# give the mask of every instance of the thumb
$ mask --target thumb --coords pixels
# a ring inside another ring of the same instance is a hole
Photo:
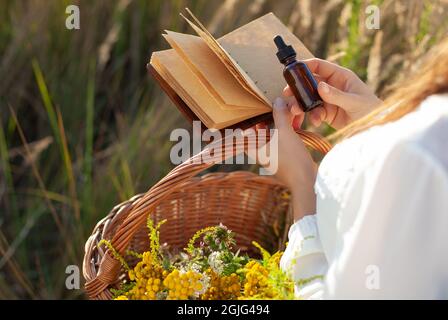
[[[349,94],[342,91],[332,86],[325,82],[321,81],[318,86],[318,91],[321,97],[326,103],[335,105],[341,107],[346,106],[347,104],[350,100]]]
[[[287,104],[285,100],[281,98],[276,98],[273,104],[273,115],[276,128],[280,130],[289,129],[291,128],[291,114],[288,108]]]

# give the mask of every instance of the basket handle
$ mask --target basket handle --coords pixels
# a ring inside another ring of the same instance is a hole
[[[121,254],[124,253],[134,235],[145,221],[149,213],[158,206],[158,204],[172,193],[182,187],[182,183],[187,181],[201,172],[212,166],[240,153],[245,150],[249,143],[255,142],[259,145],[258,135],[254,136],[246,136],[245,139],[229,139],[223,138],[206,146],[203,151],[195,155],[179,165],[172,170],[161,180],[151,188],[138,200],[132,204],[126,217],[116,231],[111,241],[112,246]],[[109,286],[117,281],[121,266],[119,261],[114,258],[109,250],[107,250],[100,263],[96,277],[87,282],[85,286],[87,293],[91,298],[95,298]],[[301,130],[296,131],[306,146],[325,154],[331,149],[331,145],[322,137],[318,134]],[[208,156],[208,162],[202,161],[204,155]],[[221,145],[221,152],[215,152]],[[270,139],[269,134],[266,138]]]

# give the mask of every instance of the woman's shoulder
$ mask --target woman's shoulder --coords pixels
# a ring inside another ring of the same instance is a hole
[[[378,158],[384,157],[395,150],[405,147],[419,149],[435,159],[448,164],[448,94],[430,96],[423,101],[417,109],[396,121],[380,126],[373,127],[357,135],[342,142],[335,151],[352,154],[354,158],[361,159],[368,162],[378,160]]]
[[[410,150],[409,154],[419,157],[423,157],[430,162],[437,166],[441,165],[448,173],[448,94],[442,95],[434,95],[426,98],[416,110],[394,123],[390,124],[389,128],[385,128],[385,133],[389,135],[391,140],[391,145],[387,152],[398,152],[398,150]]]
[[[396,154],[404,150],[408,150],[410,155],[414,156],[423,157],[437,165],[442,165],[448,173],[448,95],[434,95],[425,99],[417,109],[396,121],[371,128],[339,143],[329,152],[320,164],[317,182],[317,193],[328,190],[324,193],[331,191],[336,199],[342,199],[350,182],[355,180],[358,175],[364,174],[380,164],[392,154]]]
[[[448,172],[448,94],[430,96],[424,101],[416,112],[416,116],[421,118],[421,124],[408,139],[404,139],[406,143],[424,153],[433,160],[444,167]]]

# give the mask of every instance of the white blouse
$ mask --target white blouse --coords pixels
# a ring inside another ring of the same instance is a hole
[[[312,299],[448,299],[448,95],[435,95],[428,98],[413,112],[394,122],[374,127],[341,142],[330,151],[320,165],[315,185],[317,201],[315,215],[306,216],[292,225],[289,231],[289,242],[281,261],[281,266],[296,282],[296,294],[299,298]]]

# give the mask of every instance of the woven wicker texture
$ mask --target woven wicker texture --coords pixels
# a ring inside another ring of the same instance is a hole
[[[251,242],[256,241],[266,248],[272,250],[277,250],[285,241],[285,232],[291,222],[288,212],[289,204],[287,189],[271,176],[259,176],[250,172],[212,173],[197,177],[199,173],[224,160],[224,155],[233,156],[245,149],[251,140],[223,141],[221,152],[210,152],[211,147],[206,147],[203,151],[176,167],[160,181],[145,193],[136,196],[114,207],[110,213],[97,224],[85,245],[85,254],[83,264],[83,274],[86,281],[85,288],[90,299],[112,299],[111,288],[116,288],[125,275],[119,262],[106,247],[97,245],[103,239],[110,240],[113,247],[123,256],[128,248],[141,253],[148,248],[146,221],[149,214],[156,222],[164,219],[168,220],[161,230],[161,243],[166,242],[172,250],[182,249],[194,233],[202,228],[222,223],[235,232],[238,245],[241,250],[253,254]],[[311,132],[297,131],[300,137],[306,145],[324,154],[330,150],[330,145],[321,137]],[[209,161],[204,163],[201,158],[205,154],[211,155]]]

